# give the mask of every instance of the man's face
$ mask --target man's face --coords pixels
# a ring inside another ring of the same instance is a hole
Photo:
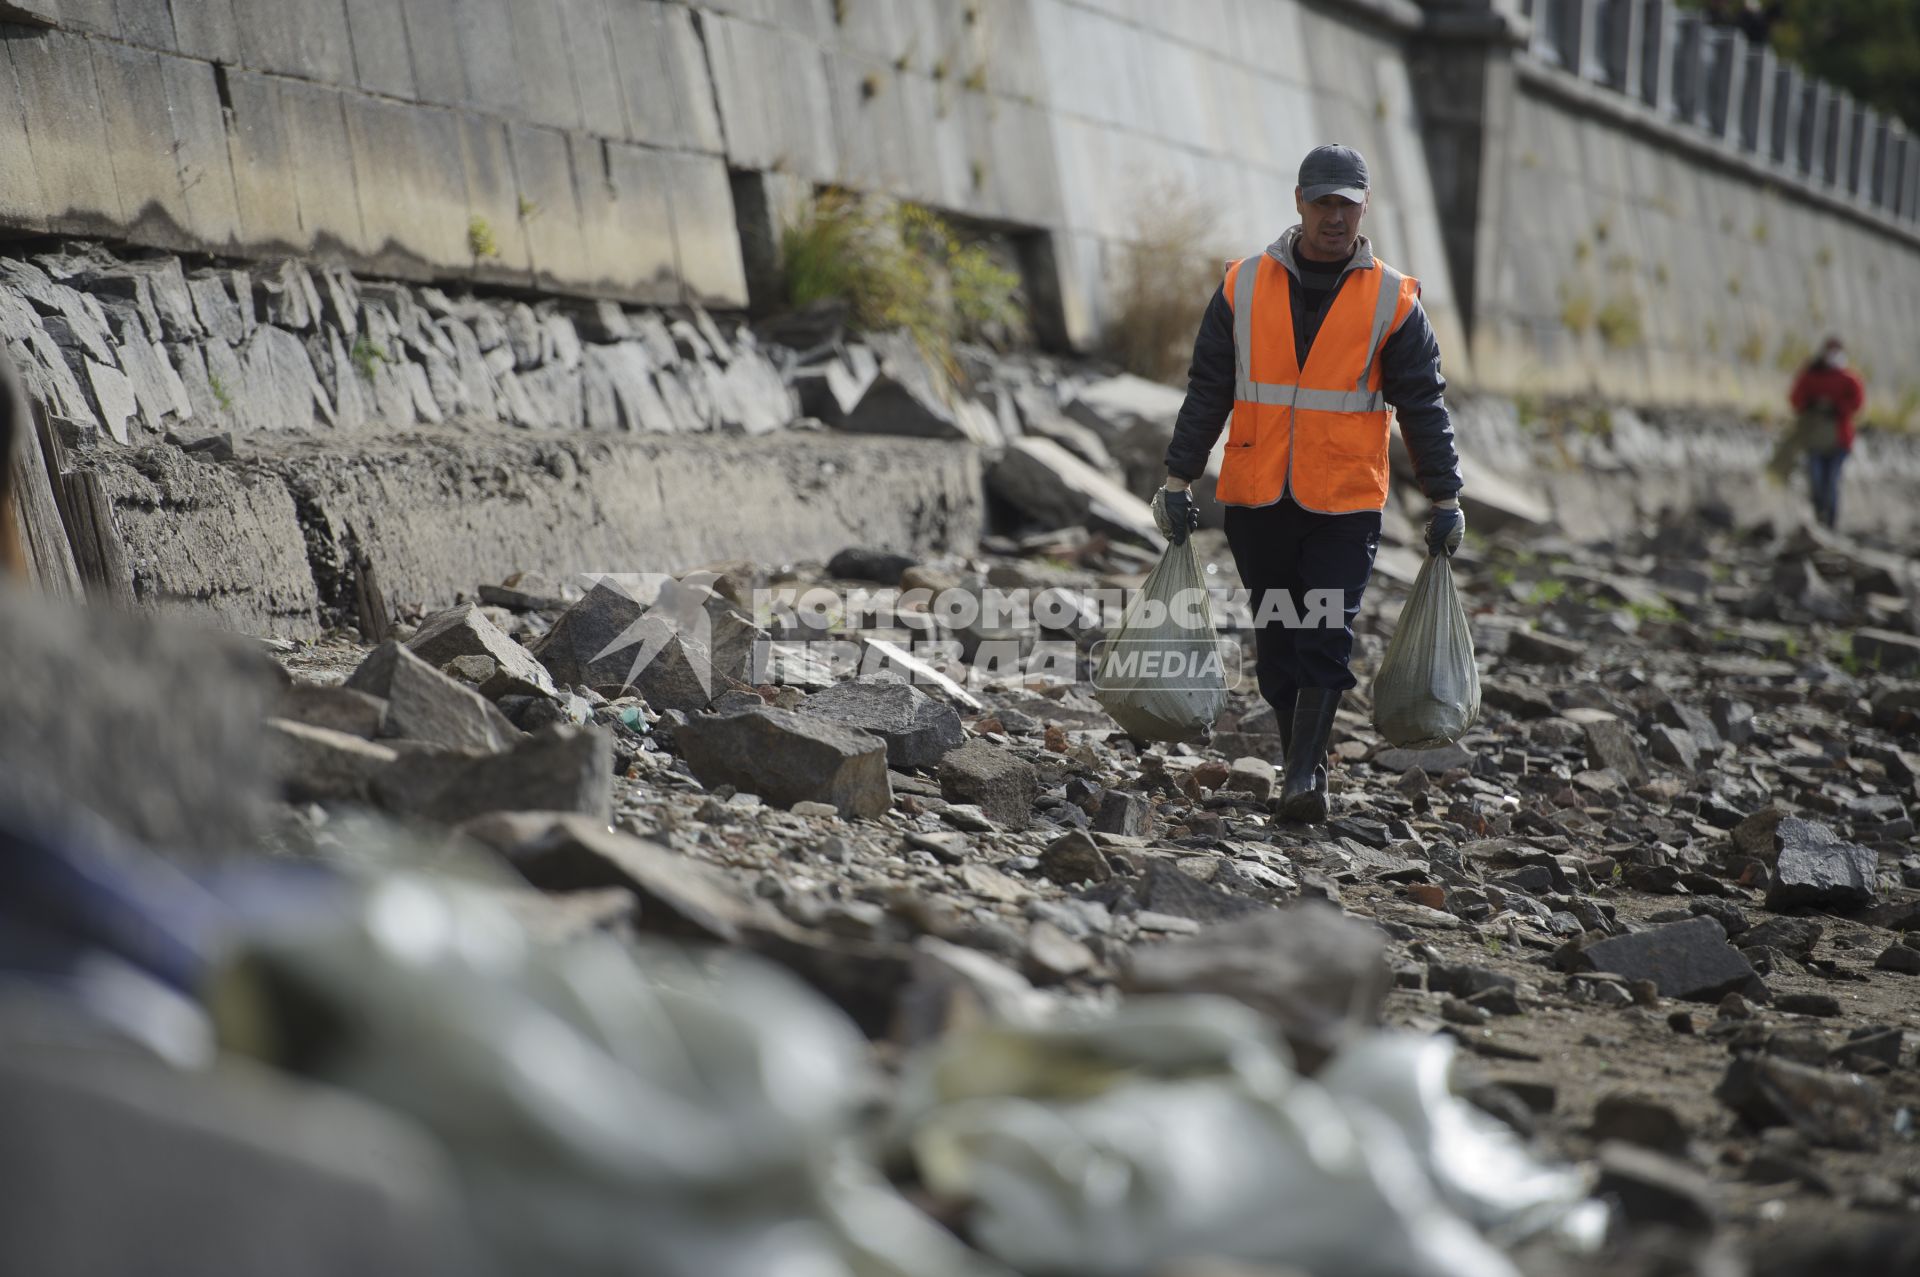
[[[1328,195],[1310,203],[1302,198],[1301,188],[1296,187],[1296,203],[1304,228],[1300,242],[1301,249],[1310,258],[1324,261],[1343,260],[1351,254],[1360,232],[1361,223],[1369,205],[1364,201],[1357,203],[1337,195]]]

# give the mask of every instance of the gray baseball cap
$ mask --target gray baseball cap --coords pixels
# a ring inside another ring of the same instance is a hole
[[[1315,148],[1303,159],[1298,177],[1302,198],[1309,203],[1329,195],[1337,195],[1357,203],[1365,199],[1369,186],[1369,177],[1366,162],[1358,150],[1339,144],[1327,144]]]

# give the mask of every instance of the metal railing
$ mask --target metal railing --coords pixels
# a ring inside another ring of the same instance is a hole
[[[1803,183],[1905,223],[1920,225],[1920,142],[1901,121],[1867,107],[1842,90],[1809,75],[1735,29],[1714,25],[1670,0],[1523,0],[1521,10],[1532,19],[1529,53],[1538,60],[1614,90],[1678,124],[1700,132]]]

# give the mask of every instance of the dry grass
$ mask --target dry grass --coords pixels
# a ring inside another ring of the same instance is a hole
[[[1112,317],[1105,338],[1109,354],[1128,371],[1157,381],[1178,382],[1186,371],[1201,317],[1221,275],[1221,262],[1202,248],[1209,240],[1215,223],[1211,207],[1184,188],[1166,181],[1148,191],[1137,208],[1121,261]]]

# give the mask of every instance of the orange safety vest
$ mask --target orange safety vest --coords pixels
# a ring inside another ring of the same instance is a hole
[[[1224,289],[1234,313],[1237,387],[1215,499],[1226,505],[1269,506],[1289,494],[1303,508],[1327,514],[1383,510],[1389,483],[1389,415],[1381,390],[1380,351],[1413,309],[1420,284],[1376,259],[1372,267],[1352,270],[1337,290],[1301,368],[1296,357],[1290,290],[1294,284],[1285,265],[1266,252],[1230,265]]]

